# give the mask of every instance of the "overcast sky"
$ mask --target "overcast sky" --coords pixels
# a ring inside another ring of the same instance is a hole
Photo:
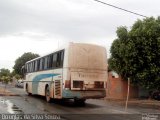
[[[118,10],[114,8],[98,3],[93,0],[0,0],[0,68],[7,68],[11,70],[14,64],[14,61],[25,52],[31,52],[36,53],[42,55],[49,52],[53,51],[64,44],[68,42],[83,42],[96,44],[106,46],[108,53],[110,48],[111,44],[116,37],[116,31],[117,27],[122,26],[127,26],[129,29],[137,19],[143,19],[142,17],[138,16]],[[160,0],[103,0],[102,1],[124,8],[144,15],[149,17],[152,16],[157,17],[160,12]]]

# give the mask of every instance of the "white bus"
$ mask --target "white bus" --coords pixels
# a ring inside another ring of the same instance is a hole
[[[25,63],[25,74],[24,87],[25,91],[29,94],[35,94],[45,96],[47,102],[50,102],[51,98],[58,99],[74,99],[74,101],[80,103],[84,103],[86,99],[93,98],[104,98],[106,95],[107,70],[107,61],[106,50],[104,47],[96,45],[89,44],[75,43],[69,43],[65,48],[57,50],[56,51],[41,57],[36,58]]]

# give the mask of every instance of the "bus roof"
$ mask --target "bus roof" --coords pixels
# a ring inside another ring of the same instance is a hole
[[[66,49],[67,47],[74,44],[74,45],[79,44],[80,44],[84,45],[82,44],[87,45],[97,46],[105,48],[106,47],[98,45],[86,43],[79,43],[69,42],[71,43],[67,43],[64,48],[64,46],[63,46],[57,49],[52,52],[50,52],[47,54],[41,55],[43,56],[38,57],[26,62],[25,64],[28,63],[33,62],[31,61],[37,60],[44,57],[48,55],[56,52],[62,50]]]
[[[41,55],[43,56],[38,57],[26,62],[25,64],[28,63],[33,62],[31,61],[37,60],[44,57],[48,55],[56,52],[62,50],[66,48],[59,48],[54,51],[47,54]]]

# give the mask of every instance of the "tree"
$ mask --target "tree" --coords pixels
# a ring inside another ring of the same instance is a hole
[[[11,80],[10,75],[10,70],[3,68],[1,69],[0,70],[0,80],[4,82],[9,83],[7,82]]]
[[[22,75],[21,70],[22,66],[28,61],[37,57],[39,57],[39,55],[37,54],[33,54],[35,53],[27,52],[29,53],[24,53],[23,55],[16,59],[15,64],[13,68],[16,75],[17,74]]]
[[[117,72],[124,78],[130,77],[132,83],[137,84],[146,88],[150,90],[156,89],[160,89],[160,16],[156,19],[152,17],[151,18],[147,18],[142,20],[137,20],[133,25],[129,31],[128,31],[126,27],[119,27],[117,30],[117,34],[118,38],[113,42],[110,50],[111,54],[111,58],[109,60],[109,67],[116,71]]]
[[[3,82],[7,84],[10,80],[11,82],[11,80],[10,76],[2,76],[1,79]]]
[[[10,76],[10,70],[3,68],[1,69],[0,70],[0,77],[5,76]]]

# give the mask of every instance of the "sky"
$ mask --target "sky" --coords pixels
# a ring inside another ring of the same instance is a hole
[[[107,50],[108,58],[110,55],[109,51],[112,43],[116,38],[116,28],[122,26],[127,26],[129,30],[134,22],[138,19],[143,19],[143,17],[137,16],[99,3],[92,0],[0,0],[0,68],[6,68],[12,70],[16,59],[26,52],[31,52],[36,53],[40,55],[53,51],[59,47],[64,45],[69,42],[78,42],[95,44],[104,46]],[[101,1],[132,11],[142,14],[149,17],[153,16],[155,17],[159,16],[160,10],[160,0],[102,0]]]

